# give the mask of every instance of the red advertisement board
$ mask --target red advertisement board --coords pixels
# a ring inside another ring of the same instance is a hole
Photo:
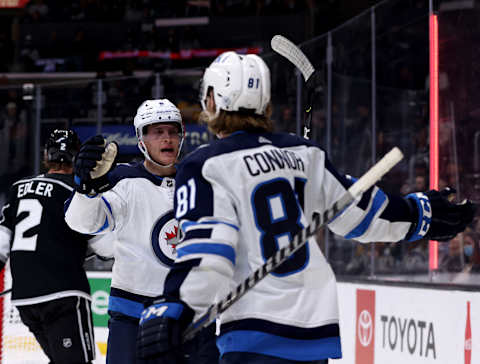
[[[374,364],[375,340],[375,291],[369,290],[357,289],[356,323],[356,337],[355,352],[356,364]]]

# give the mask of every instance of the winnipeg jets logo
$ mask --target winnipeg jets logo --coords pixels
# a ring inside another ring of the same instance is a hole
[[[159,235],[159,246],[163,253],[169,258],[173,260],[176,258],[176,249],[177,241],[178,223],[174,218],[165,224],[160,230]]]
[[[176,246],[178,243],[178,222],[174,217],[173,211],[170,211],[159,219],[156,223],[152,231],[151,237],[152,239],[152,246],[156,256],[160,259],[160,261],[167,265],[172,266],[177,255]]]
[[[178,226],[174,226],[174,231],[170,232],[166,232],[165,240],[167,241],[167,245],[168,243],[174,249],[175,249],[177,244],[178,244],[178,235],[177,237],[178,230]]]

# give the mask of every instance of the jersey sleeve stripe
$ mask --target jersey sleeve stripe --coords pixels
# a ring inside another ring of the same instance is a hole
[[[102,197],[102,199],[105,203],[110,213],[113,217],[113,214],[112,209],[110,203],[105,199],[106,198],[102,196],[101,199]]]
[[[108,218],[106,216],[105,221],[102,227],[96,231],[91,234],[97,234],[103,231],[108,228],[109,224],[108,222]]]
[[[234,229],[238,231],[239,231],[239,227],[231,223],[224,222],[222,221],[212,220],[199,222],[186,220],[181,222],[181,229],[186,232],[187,230],[193,226],[201,228],[204,227],[208,227],[204,225],[210,225],[223,224],[229,226]]]
[[[364,234],[370,226],[375,216],[379,210],[384,204],[387,199],[386,195],[380,190],[378,190],[374,197],[370,208],[360,223],[350,232],[344,237],[348,239],[353,239],[358,237]]]
[[[181,258],[186,255],[195,254],[213,254],[221,256],[227,259],[235,266],[235,250],[230,246],[225,244],[213,243],[196,243],[184,246],[180,246],[177,250],[178,258]]]
[[[231,352],[247,352],[252,351],[252,343],[255,343],[255,352],[265,355],[298,361],[316,361],[319,357],[330,358],[341,358],[342,354],[340,340],[339,336],[311,340],[293,339],[287,338],[258,331],[233,331],[222,335],[217,340],[217,344],[221,355]]]
[[[133,301],[123,298],[114,296],[110,296],[109,301],[108,309],[111,311],[122,313],[128,316],[139,318],[141,317],[141,314],[145,306],[141,303]]]
[[[193,239],[208,239],[212,237],[212,235],[213,229],[209,228],[205,229],[201,229],[191,230],[186,233],[184,239],[185,241]]]
[[[108,220],[110,216],[110,221],[111,221],[113,226],[112,226],[110,230],[112,231],[114,230],[116,225],[115,220],[113,213],[112,208],[110,204],[107,199],[103,196],[101,198],[104,202],[108,210],[107,216],[106,217],[106,221],[107,219]],[[110,223],[107,220],[106,222],[107,225],[104,224],[105,228],[109,227]],[[102,231],[101,229],[100,231]]]

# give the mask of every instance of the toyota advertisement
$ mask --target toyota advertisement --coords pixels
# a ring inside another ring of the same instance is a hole
[[[339,283],[340,326],[342,338],[343,359],[334,361],[335,363],[356,364],[431,364],[467,364],[480,363],[480,315],[478,314],[480,305],[480,293],[450,290],[429,289],[343,283]]]

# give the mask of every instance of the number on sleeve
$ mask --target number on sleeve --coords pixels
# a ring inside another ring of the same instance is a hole
[[[187,181],[187,185],[183,185],[178,188],[176,194],[177,204],[176,215],[177,219],[185,215],[187,211],[195,208],[196,192],[196,187],[195,180],[192,178]]]
[[[255,86],[256,89],[258,89],[260,80],[261,79],[257,78],[255,79],[250,77],[248,80],[248,82],[247,87],[249,88],[253,88]]]
[[[24,251],[35,251],[37,243],[37,234],[28,237],[24,236],[27,235],[28,231],[34,228],[40,224],[42,215],[43,207],[38,200],[32,199],[25,199],[19,201],[17,212],[17,216],[24,212],[28,213],[26,217],[17,223],[15,227],[14,238],[11,251],[19,250]]]
[[[304,189],[306,181],[297,177],[295,180],[295,192],[287,179],[281,178],[277,178],[261,184],[253,191],[251,199],[257,228],[261,232],[260,241],[262,254],[265,261],[274,254],[279,248],[279,240],[288,243],[296,232],[304,227],[301,223],[302,209],[304,205]],[[296,252],[286,261],[271,274],[279,276],[284,276],[292,274],[302,270],[308,264],[309,254],[308,243]]]

